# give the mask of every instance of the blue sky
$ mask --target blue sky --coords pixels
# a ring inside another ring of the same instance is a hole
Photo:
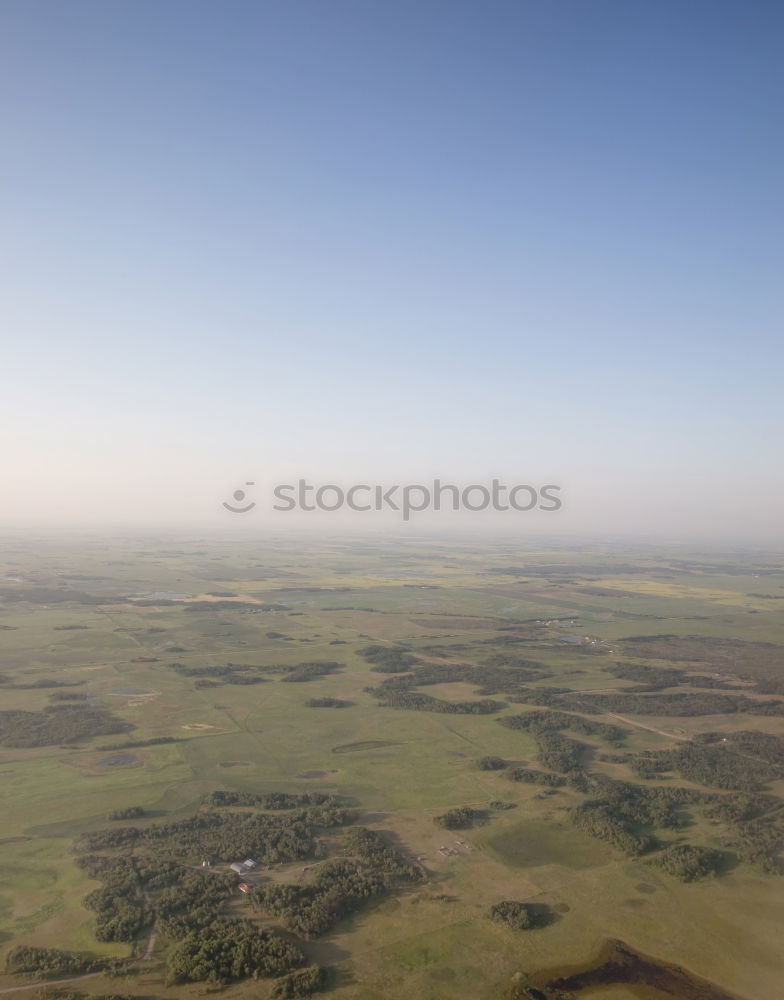
[[[246,479],[409,480],[444,475],[466,482],[493,475],[566,484],[563,530],[780,535],[781,461],[782,72],[780,54],[784,9],[777,3],[602,0],[515,2],[202,2],[6,0],[0,9],[4,216],[2,231],[3,443],[8,474],[2,515],[11,521],[210,519],[218,495]]]

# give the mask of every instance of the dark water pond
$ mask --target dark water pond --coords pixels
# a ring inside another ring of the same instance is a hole
[[[527,995],[536,999],[556,997],[564,992],[578,994],[581,990],[621,984],[642,988],[646,997],[656,996],[681,1000],[744,1000],[738,995],[695,975],[688,970],[639,953],[623,942],[615,940],[606,942],[598,956],[586,963],[583,968],[572,966],[567,969],[544,971],[532,977],[537,987],[528,987]],[[519,995],[525,997],[526,991]]]

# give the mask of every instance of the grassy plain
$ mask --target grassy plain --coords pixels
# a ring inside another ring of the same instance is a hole
[[[784,898],[781,880],[737,862],[719,877],[688,885],[575,829],[567,812],[584,798],[569,787],[548,790],[476,768],[476,759],[491,754],[518,766],[538,767],[533,736],[499,725],[496,717],[383,708],[368,689],[384,680],[358,651],[370,644],[402,644],[425,662],[483,664],[494,655],[518,655],[541,663],[550,676],[539,683],[578,692],[623,691],[633,685],[606,672],[618,659],[632,660],[620,642],[624,637],[668,634],[777,643],[784,677],[784,570],[781,557],[763,553],[614,548],[584,545],[575,551],[517,542],[278,538],[253,543],[227,539],[33,541],[8,539],[0,579],[0,638],[3,710],[42,710],[55,689],[30,685],[54,679],[116,714],[132,727],[126,734],[94,737],[74,745],[0,748],[0,957],[20,943],[122,957],[129,947],[95,941],[92,914],[81,901],[97,884],[73,863],[73,838],[106,825],[107,812],[131,805],[144,807],[150,821],[185,818],[211,790],[332,792],[361,810],[361,823],[390,835],[407,854],[425,859],[426,885],[392,894],[303,946],[309,958],[331,967],[334,1000],[489,1000],[507,996],[515,972],[580,965],[614,937],[662,961],[678,964],[746,1000],[772,1000],[781,995]],[[749,729],[784,735],[783,717],[734,715],[688,717],[627,715],[626,753],[665,749],[701,732]],[[262,668],[336,659],[341,670],[304,683],[285,683],[281,673],[265,672],[261,684],[203,687],[171,667],[239,664]],[[84,992],[186,997],[199,995],[204,986],[163,986],[166,941],[159,939],[153,958],[120,983],[99,977],[74,985]],[[548,926],[522,934],[488,920],[488,908],[503,898],[547,903],[556,916]],[[485,809],[493,799],[512,804],[466,832],[442,830],[433,817],[462,804]],[[696,817],[688,832],[660,831],[663,841],[721,846],[721,829]],[[637,782],[625,764],[600,759],[609,749],[599,738],[579,737],[589,749],[591,771]],[[638,983],[581,990],[581,1000],[663,997]],[[476,684],[450,682],[420,689],[447,702],[475,699]],[[175,736],[176,742],[127,749],[114,764],[106,745]],[[269,995],[264,981],[225,987],[229,1000]],[[328,696],[352,702],[338,710],[306,707],[309,699]],[[0,991],[21,985],[18,977],[0,976]],[[508,701],[501,716],[529,710]],[[210,607],[189,610],[191,597]],[[784,794],[781,781],[767,790]]]

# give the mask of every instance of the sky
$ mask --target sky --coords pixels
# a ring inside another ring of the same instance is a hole
[[[303,479],[316,484],[453,482],[559,484],[564,502],[559,512],[470,514],[470,524],[507,530],[782,539],[782,334],[782,4],[731,0],[280,0],[6,0],[0,7],[0,110],[3,223],[0,229],[0,444],[3,458],[0,523],[9,526],[129,523],[283,524],[290,515],[271,511],[271,486]],[[236,516],[220,505],[251,480],[257,508]],[[344,524],[372,524],[376,515],[338,514]]]

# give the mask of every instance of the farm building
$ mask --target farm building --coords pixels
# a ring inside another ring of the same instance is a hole
[[[248,859],[243,862],[237,862],[231,863],[229,867],[238,875],[243,875],[257,867],[257,862],[251,859]]]

